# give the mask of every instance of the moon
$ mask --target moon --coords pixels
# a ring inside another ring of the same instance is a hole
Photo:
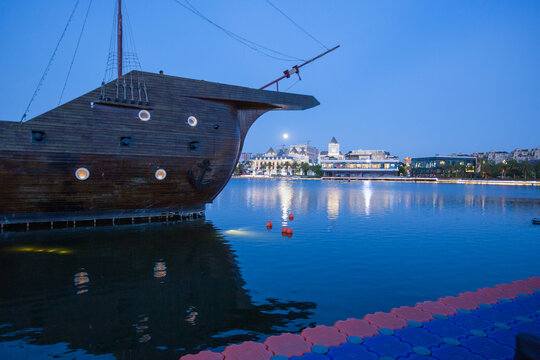
[[[284,133],[283,136],[284,139],[288,139],[289,135],[286,133]]]

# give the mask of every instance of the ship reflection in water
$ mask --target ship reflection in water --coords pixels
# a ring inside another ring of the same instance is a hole
[[[209,348],[220,348],[227,344],[247,340],[259,340],[261,336],[286,330],[297,331],[305,326],[315,304],[307,302],[282,302],[274,299],[254,305],[240,274],[235,255],[219,231],[210,222],[196,221],[187,223],[142,225],[88,229],[68,229],[40,232],[4,234],[0,249],[0,352],[2,359],[48,359],[52,356],[62,359],[82,358],[95,359],[176,359],[182,354]]]

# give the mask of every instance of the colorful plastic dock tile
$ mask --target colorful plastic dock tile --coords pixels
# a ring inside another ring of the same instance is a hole
[[[391,313],[407,321],[414,321],[423,322],[428,321],[433,319],[433,317],[430,313],[420,309],[416,307],[402,306],[402,307],[391,309]]]
[[[422,328],[415,328],[410,326],[403,329],[396,330],[395,336],[401,339],[401,340],[410,344],[413,346],[435,346],[442,342],[442,338]]]
[[[380,328],[399,329],[407,326],[406,320],[400,318],[393,314],[380,312],[375,312],[377,313],[367,315],[363,318],[367,321],[372,325]]]
[[[462,347],[453,346],[449,345],[443,345],[438,348],[434,348],[432,351],[432,357],[441,360],[486,360],[484,357],[476,355],[472,353],[466,349]]]
[[[210,351],[202,351],[201,353],[195,354],[186,355],[182,357],[181,356],[181,360],[223,360],[224,358],[222,354]]]
[[[440,302],[432,301],[427,301],[425,302],[419,303],[414,306],[417,307],[424,311],[428,312],[433,315],[443,315],[448,316],[453,315],[457,313],[456,309],[450,306],[444,304]]]
[[[368,323],[366,320],[354,319],[350,318],[344,321],[337,321],[334,325],[339,331],[344,333],[349,336],[355,336],[363,338],[364,337],[369,337],[374,335],[378,333],[378,328]]]
[[[319,326],[304,329],[300,335],[287,333],[267,338],[264,344],[251,342],[228,346],[221,354],[208,351],[193,355],[185,355],[180,360],[381,360],[385,359],[402,360],[470,360],[513,359],[515,351],[515,338],[518,333],[527,333],[540,337],[540,276],[484,289],[441,298],[437,301],[426,301],[411,307],[406,306],[392,309],[390,313],[379,312],[367,315],[362,319],[350,319],[336,322],[333,327]]]
[[[284,355],[288,357],[295,356],[300,356],[305,353],[310,352],[311,344],[307,342],[303,336],[297,334],[285,333],[278,336],[272,336],[266,339],[264,343],[270,351],[277,355]]]
[[[267,350],[265,345],[257,342],[248,341],[237,345],[231,345],[226,348],[223,352],[225,360],[243,360],[247,359],[254,360],[270,360],[273,354]]]
[[[307,328],[302,331],[301,335],[305,337],[307,341],[308,341],[314,345],[322,345],[328,347],[332,346],[336,346],[346,342],[346,335],[338,331],[338,328],[320,325],[313,328]]]
[[[512,348],[499,344],[493,340],[487,338],[477,337],[472,337],[462,342],[462,346],[470,351],[475,354],[483,356],[488,359],[503,359],[512,358],[514,354],[514,350]]]
[[[333,360],[378,360],[379,356],[369,351],[365,346],[352,344],[344,344],[337,347],[332,347],[329,349],[328,356]]]
[[[394,358],[405,355],[412,351],[412,347],[408,344],[402,341],[396,336],[380,335],[376,335],[373,337],[367,338],[363,341],[368,350],[377,354],[382,357],[383,356],[388,356]]]

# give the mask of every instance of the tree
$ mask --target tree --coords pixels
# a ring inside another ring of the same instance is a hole
[[[234,174],[238,175],[242,175],[244,173],[245,167],[243,163],[238,163],[234,171]]]
[[[408,173],[406,167],[404,163],[400,162],[398,166],[398,172],[399,176],[407,176]]]
[[[308,170],[310,170],[314,172],[316,177],[322,177],[323,175],[323,173],[321,165],[317,164],[317,165],[310,166]]]
[[[291,166],[291,167],[293,171],[293,175],[296,175],[297,170],[299,166],[298,162],[296,161],[294,161]]]
[[[308,170],[309,172],[310,166],[308,163],[303,162],[300,165],[300,167],[304,175],[307,175]]]

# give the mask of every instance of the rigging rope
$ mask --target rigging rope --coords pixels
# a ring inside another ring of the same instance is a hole
[[[281,10],[269,0],[266,0],[266,2],[285,17],[291,22],[299,29],[327,50],[329,50],[329,48],[320,41],[314,37],[314,36],[309,33],[291,18]]]
[[[84,20],[81,30],[71,62],[69,68],[63,87],[59,100],[58,104],[60,105],[67,84],[74,62],[80,43],[85,27],[89,13],[93,0],[90,0]]]
[[[186,9],[217,28],[233,39],[239,42],[257,52],[265,56],[279,60],[288,61],[305,61],[303,59],[286,54],[269,48],[249,40],[219,25],[207,17],[194,7],[188,0],[184,0],[186,4],[185,4],[179,0],[172,0]],[[271,53],[275,54],[277,55],[272,55]]]
[[[22,123],[26,116],[29,110],[31,105],[38,93],[48,72],[49,71],[57,51],[67,30],[75,12],[79,4],[80,0],[77,0],[66,25],[55,48],[51,57],[39,82],[22,117],[19,123]]]

